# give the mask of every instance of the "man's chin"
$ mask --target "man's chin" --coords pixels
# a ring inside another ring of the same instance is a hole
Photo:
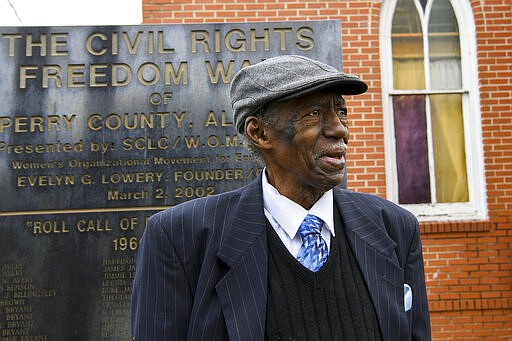
[[[325,192],[343,183],[344,177],[344,170],[343,172],[330,175],[331,176],[326,176],[322,177],[322,179],[317,182],[316,185],[322,189]]]

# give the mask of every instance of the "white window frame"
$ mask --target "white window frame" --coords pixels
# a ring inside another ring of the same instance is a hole
[[[462,94],[462,104],[465,142],[466,164],[468,180],[469,202],[457,203],[413,204],[401,205],[416,215],[420,221],[484,220],[488,218],[484,167],[482,133],[481,128],[481,117],[479,97],[476,48],[476,34],[472,9],[469,0],[450,0],[458,21],[461,46]],[[385,142],[387,198],[398,204],[398,190],[392,96],[402,94],[416,94],[431,95],[437,91],[401,91],[393,89],[393,74],[391,34],[393,14],[398,0],[384,0],[381,7],[380,24],[380,34],[381,68]],[[426,32],[428,22],[423,22],[422,32]],[[432,0],[429,1],[426,11],[432,6]]]

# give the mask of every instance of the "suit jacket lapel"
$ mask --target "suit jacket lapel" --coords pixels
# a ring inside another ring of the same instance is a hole
[[[267,278],[267,254],[266,221],[263,211],[263,205],[261,183],[261,177],[256,181],[250,184],[241,194],[231,227],[223,241],[217,256],[226,264],[229,269],[226,274],[216,285],[216,291],[223,311],[230,340],[263,340],[266,314]]]
[[[264,336],[267,292],[267,253],[266,222],[263,212],[261,177],[246,188],[241,194],[231,227],[219,249],[218,256],[228,267],[226,274],[216,285],[216,290],[225,318],[229,339],[236,340],[262,340]],[[334,193],[335,203],[341,213],[346,231],[347,238],[367,284],[378,318],[383,340],[397,340],[406,339],[408,322],[402,308],[404,275],[394,252],[396,244],[388,235],[382,219],[375,212],[375,208],[368,207],[368,203],[357,195],[335,188]]]
[[[376,209],[368,206],[368,202],[361,199],[359,194],[354,195],[349,192],[335,189],[334,194],[335,203],[340,211],[343,220],[347,238],[367,284],[378,318],[383,340],[399,340],[406,339],[403,334],[407,332],[408,323],[401,304],[403,297],[404,274],[399,264],[395,252],[396,243],[388,235],[382,219],[375,213]]]

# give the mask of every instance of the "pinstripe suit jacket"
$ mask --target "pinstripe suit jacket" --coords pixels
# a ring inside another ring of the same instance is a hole
[[[263,340],[266,315],[267,269],[267,244],[260,177],[246,187],[227,193],[187,202],[150,217],[140,245],[137,261],[132,301],[132,330],[134,341],[155,340]],[[334,200],[341,213],[348,239],[362,272],[376,310],[383,340],[387,341],[408,340],[430,340],[430,325],[425,287],[421,246],[417,221],[411,214],[395,205],[378,197],[334,188]],[[403,283],[408,283],[413,291],[413,308],[404,312]]]

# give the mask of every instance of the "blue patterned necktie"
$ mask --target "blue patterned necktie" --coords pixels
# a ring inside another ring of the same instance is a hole
[[[321,228],[323,224],[322,220],[316,216],[308,214],[303,221],[298,231],[303,241],[301,248],[296,258],[303,265],[311,271],[316,272],[320,269],[327,259],[328,253],[327,245],[325,241],[321,236]]]

